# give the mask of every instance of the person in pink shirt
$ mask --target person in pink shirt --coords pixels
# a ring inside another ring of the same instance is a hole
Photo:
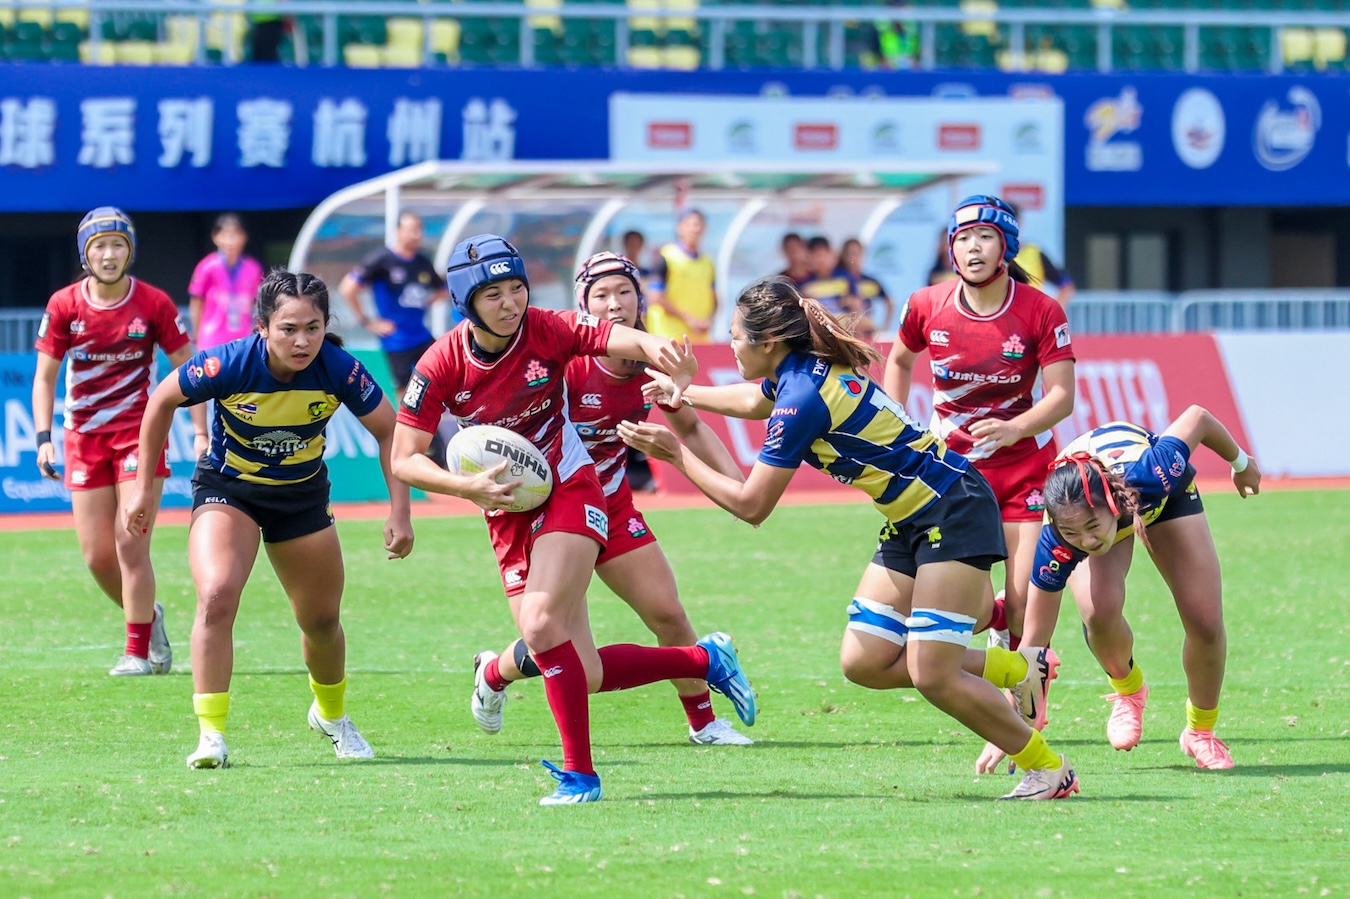
[[[239,215],[227,212],[220,215],[214,223],[211,234],[216,251],[203,258],[195,267],[188,289],[191,327],[199,351],[251,335],[255,329],[253,312],[257,293],[265,274],[261,262],[243,254],[248,237]]]

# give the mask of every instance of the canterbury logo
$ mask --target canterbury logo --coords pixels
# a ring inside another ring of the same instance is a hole
[[[511,269],[511,264],[508,262],[500,262],[490,265],[488,271],[490,275],[499,275],[508,273]]]
[[[554,666],[547,669],[543,672],[543,677],[548,678],[561,674],[563,670],[563,666]]]

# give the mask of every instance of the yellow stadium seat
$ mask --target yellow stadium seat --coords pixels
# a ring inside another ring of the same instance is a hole
[[[1325,69],[1330,65],[1339,65],[1345,61],[1347,53],[1347,37],[1345,29],[1334,27],[1317,28],[1314,34],[1313,62],[1316,69],[1320,71]]]
[[[37,8],[29,7],[16,10],[15,16],[18,22],[30,22],[40,25],[44,28],[49,28],[53,22],[52,10],[49,8]]]
[[[425,31],[422,19],[394,17],[387,20],[387,43],[388,47],[413,48],[420,55],[423,48],[425,37]]]
[[[1066,52],[1054,47],[1048,47],[1037,50],[1032,56],[1031,68],[1036,71],[1052,74],[1061,74],[1067,71],[1069,67],[1069,59]]]
[[[562,21],[560,16],[547,14],[527,16],[529,26],[534,29],[540,29],[558,32],[562,31]],[[546,10],[555,10],[563,6],[562,0],[525,0],[525,4],[529,9]]]
[[[663,35],[665,28],[665,20],[649,14],[645,15],[635,15],[629,19],[629,27],[631,31],[647,31]],[[631,11],[639,12],[656,10],[666,5],[660,0],[626,0],[626,4]]]
[[[356,44],[347,44],[343,49],[344,63],[351,68],[381,68],[382,61],[381,52],[383,48],[377,46]]]
[[[434,53],[439,53],[451,60],[458,60],[458,50],[461,27],[459,21],[454,19],[442,18],[433,20],[431,24],[431,48]]]
[[[149,41],[133,41],[129,40],[114,43],[116,62],[121,65],[148,66],[155,64],[155,42]]]
[[[75,24],[87,33],[90,23],[90,14],[86,5],[79,7],[62,8],[54,11],[54,21]]]
[[[0,7],[0,26],[7,29],[12,28],[15,22],[15,13],[13,7]]]
[[[1281,33],[1281,51],[1283,60],[1286,65],[1294,66],[1311,62],[1313,58],[1314,48],[1313,32],[1309,29],[1303,28],[1284,28]]]
[[[423,62],[423,50],[421,46],[399,46],[391,44],[382,49],[381,59],[384,67],[393,68],[420,68]]]
[[[172,45],[176,47],[187,47],[191,54],[195,52],[199,37],[198,21],[195,17],[182,15],[173,15],[165,17],[163,32],[165,44]]]
[[[90,65],[113,65],[116,61],[113,42],[101,41],[98,45],[96,53],[91,41],[83,41],[79,46],[79,55],[82,63]]]
[[[698,48],[690,46],[669,46],[661,49],[662,67],[666,69],[686,71],[693,71],[698,69],[701,63],[701,56]]]
[[[158,65],[181,66],[191,66],[195,61],[195,45],[181,42],[177,43],[164,42],[153,45],[153,52],[154,60]]]
[[[628,52],[628,66],[636,69],[661,69],[664,64],[663,48],[657,47],[631,47]]]
[[[991,15],[997,11],[998,6],[995,0],[961,0],[960,7],[966,18],[961,25],[962,32],[968,35],[977,36],[982,35],[994,40],[998,35],[998,25],[994,20],[986,18],[982,19],[978,17]]]

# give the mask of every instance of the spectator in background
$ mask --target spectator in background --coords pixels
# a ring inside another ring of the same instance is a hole
[[[862,317],[867,320],[873,331],[877,327],[885,327],[890,323],[894,310],[894,303],[886,292],[884,286],[875,278],[863,272],[864,247],[857,238],[849,238],[843,245],[841,255],[841,266],[853,279]],[[855,328],[855,336],[862,337],[862,321]],[[884,314],[879,314],[874,307],[877,303],[884,307]]]
[[[248,18],[251,26],[248,33],[249,57],[252,62],[268,62],[273,63],[281,61],[280,48],[285,35],[289,29],[289,22],[278,12],[249,13]]]
[[[853,279],[839,264],[839,258],[831,246],[827,237],[817,235],[809,240],[807,247],[810,271],[806,280],[800,284],[801,295],[820,301],[827,311],[836,316],[858,312],[860,308]]]
[[[870,23],[868,31],[869,45],[860,60],[864,69],[903,70],[917,68],[919,63],[918,23],[913,21],[901,21],[897,19],[879,18]],[[898,16],[900,10],[908,5],[906,0],[889,0],[888,5],[895,9]]]
[[[1060,268],[1035,243],[1024,243],[1015,261],[1031,279],[1031,283],[1038,288],[1043,289],[1048,285],[1054,289],[1055,298],[1061,306],[1066,309],[1076,292],[1076,285],[1068,272]],[[1021,210],[1017,205],[1012,204],[1016,216],[1021,220]]]
[[[939,233],[935,256],[932,266],[929,271],[928,282],[930,286],[957,279],[959,276],[952,267],[946,227],[944,226]]]
[[[217,250],[203,258],[194,269],[188,288],[190,324],[199,351],[250,335],[256,328],[254,313],[257,291],[264,278],[263,266],[257,260],[243,253],[248,240],[248,234],[239,216],[231,211],[218,216],[213,225],[210,236]]]
[[[788,232],[781,240],[780,248],[786,262],[787,266],[780,274],[791,279],[800,287],[810,276],[811,272],[806,242],[801,235],[795,232]]]
[[[645,236],[638,230],[629,230],[622,236],[622,255],[632,261],[637,266],[644,283],[647,279],[650,269],[645,265],[642,255],[645,248]]]
[[[715,266],[711,258],[701,252],[701,243],[706,230],[706,219],[698,209],[687,209],[680,213],[676,228],[677,240],[662,247],[654,261],[654,267],[648,276],[649,306],[648,328],[652,334],[678,340],[687,335],[693,343],[712,343],[711,333],[718,306],[718,299],[715,286]]]

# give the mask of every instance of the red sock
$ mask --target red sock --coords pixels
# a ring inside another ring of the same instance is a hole
[[[506,680],[501,676],[499,666],[499,657],[493,657],[484,667],[484,679],[489,688],[496,692],[500,692],[504,691],[510,682]]]
[[[698,646],[674,647],[650,647],[631,644],[614,644],[598,649],[603,668],[601,692],[627,689],[663,680],[686,678],[703,679],[708,673],[709,657],[706,650]]]
[[[712,709],[709,691],[705,690],[701,693],[693,696],[680,695],[680,699],[692,730],[699,731],[715,720],[715,714]]]
[[[993,611],[991,619],[988,625],[988,629],[997,630],[1007,630],[1006,608],[1004,599],[1000,597],[996,597],[993,604]]]
[[[547,700],[561,737],[564,759],[563,770],[594,775],[589,734],[589,720],[587,679],[582,663],[571,640],[549,650],[533,653],[535,660],[543,674]]]
[[[135,623],[127,622],[126,627],[127,631],[126,654],[144,659],[148,658],[149,646],[153,621],[144,623]]]

